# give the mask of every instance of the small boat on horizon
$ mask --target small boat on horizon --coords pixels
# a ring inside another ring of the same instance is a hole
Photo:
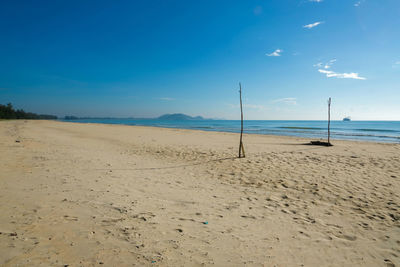
[[[344,118],[343,117],[343,121],[351,121],[351,118],[349,116]]]

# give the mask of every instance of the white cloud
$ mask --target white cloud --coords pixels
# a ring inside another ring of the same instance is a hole
[[[400,65],[400,61],[396,61],[398,62],[395,62],[395,65]]]
[[[248,104],[244,104],[243,107],[246,108],[254,109],[258,109],[260,110],[265,108],[266,107],[262,105]]]
[[[361,1],[359,1],[354,4],[355,7],[359,7],[361,3]]]
[[[323,1],[324,0],[309,0],[309,2],[315,2],[319,3]]]
[[[268,56],[272,56],[277,57],[282,55],[280,54],[284,51],[280,49],[276,49],[275,51],[269,54],[265,54]]]
[[[297,104],[297,99],[295,98],[280,98],[282,99],[278,99],[271,101],[274,103],[282,103],[286,104],[295,105]]]
[[[333,59],[331,60],[324,64],[325,63],[320,62],[313,65],[315,67],[329,69],[334,62],[336,62],[336,59]]]
[[[176,100],[174,98],[166,97],[162,97],[158,99],[160,100],[167,101],[171,101]]]
[[[331,60],[327,63],[326,63],[324,67],[325,69],[329,69],[333,64],[333,63],[337,61],[336,59],[333,59]]]
[[[323,63],[318,63],[312,66],[320,68],[318,69],[318,73],[319,72],[326,75],[326,77],[330,78],[332,77],[346,79],[351,79],[366,80],[366,78],[364,77],[360,77],[358,73],[353,73],[355,72],[349,73],[340,73],[330,70],[329,70],[333,64],[333,63],[337,61],[336,59],[333,59],[329,61],[324,65]],[[322,67],[323,65],[323,69]]]
[[[322,23],[324,22],[316,22],[314,23],[308,24],[303,26],[303,28],[305,28],[310,29],[315,27],[321,24]]]
[[[318,69],[319,72],[325,74],[329,78],[333,77],[340,78],[351,79],[366,80],[366,78],[364,77],[360,77],[358,73],[337,73],[333,71],[330,70]]]

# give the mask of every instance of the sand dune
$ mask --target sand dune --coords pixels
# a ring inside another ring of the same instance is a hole
[[[245,135],[246,159],[237,159],[238,138],[236,134],[114,125],[80,124],[46,121],[0,121],[0,266],[209,266],[398,266],[400,262],[400,145],[342,141],[334,141],[335,146],[327,148],[303,145],[310,140],[288,137]]]

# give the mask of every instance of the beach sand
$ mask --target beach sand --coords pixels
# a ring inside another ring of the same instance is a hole
[[[322,147],[303,145],[311,140],[298,138],[254,135],[243,135],[247,158],[237,159],[239,134],[116,125],[84,124],[49,121],[0,121],[0,265],[9,266],[263,266],[398,266],[400,262],[400,145],[342,141],[333,141],[334,147]]]

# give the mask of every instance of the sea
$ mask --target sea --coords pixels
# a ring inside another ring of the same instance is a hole
[[[331,133],[331,139],[344,140],[366,141],[392,143],[400,143],[400,121],[331,121],[330,131]],[[327,138],[327,121],[312,121],[306,120],[302,121],[296,120],[244,120],[244,133],[253,134],[290,136],[312,138],[318,140]],[[62,121],[82,123],[119,124],[127,125],[150,126],[157,127],[187,129],[209,131],[228,132],[239,133],[241,125],[239,120],[168,120],[146,119],[101,119],[89,118],[91,119],[63,120]]]

